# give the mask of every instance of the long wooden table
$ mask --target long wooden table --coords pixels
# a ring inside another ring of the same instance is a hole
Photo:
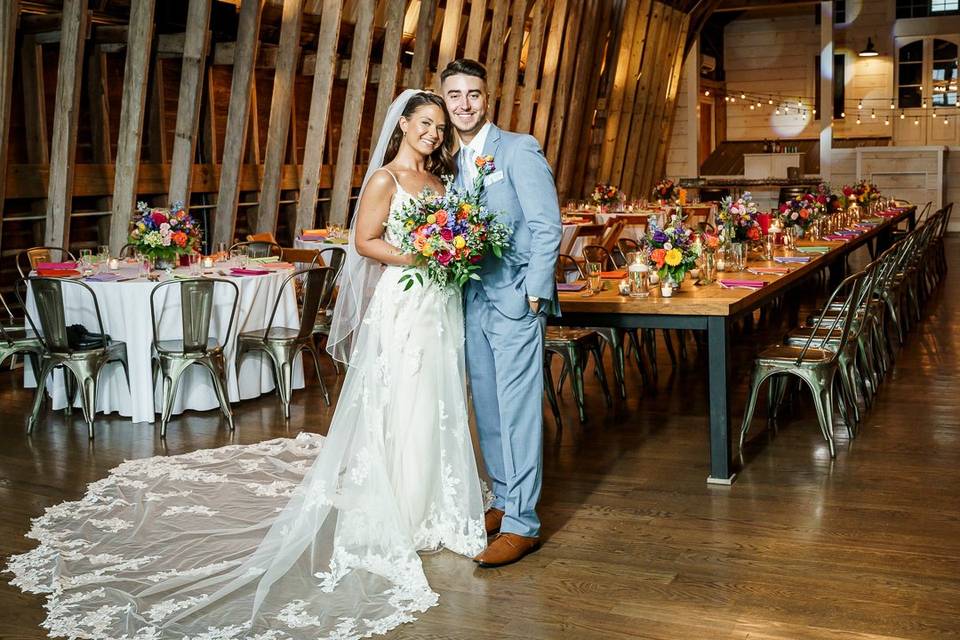
[[[916,207],[910,207],[847,242],[811,241],[798,244],[830,246],[829,252],[822,254],[789,254],[794,255],[810,255],[811,260],[805,264],[785,265],[793,269],[785,275],[757,275],[747,272],[722,274],[723,279],[762,280],[768,284],[758,290],[724,288],[717,284],[698,286],[687,280],[680,291],[670,298],[662,298],[654,291],[649,298],[634,298],[619,295],[614,285],[594,296],[584,297],[580,292],[560,294],[561,316],[550,320],[551,324],[567,326],[600,326],[630,329],[639,328],[700,330],[707,332],[710,442],[710,473],[706,481],[711,484],[731,485],[736,477],[733,462],[730,428],[730,388],[728,384],[730,373],[730,326],[733,321],[769,302],[860,247],[877,243],[883,246],[892,230],[905,219],[912,230],[915,225]],[[751,260],[747,267],[773,266],[774,262]],[[777,254],[787,255],[781,248]]]

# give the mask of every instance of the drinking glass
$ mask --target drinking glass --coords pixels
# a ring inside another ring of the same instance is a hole
[[[191,276],[198,276],[202,275],[201,260],[201,256],[199,252],[192,252],[188,254],[188,259],[189,271]]]
[[[735,243],[732,243],[728,252],[727,251],[728,260],[726,265],[728,270],[743,271],[746,267],[747,254],[746,247],[746,243],[739,242]]]
[[[772,260],[776,241],[776,237],[774,233],[769,233],[765,236],[763,245],[764,251],[763,256],[765,260]]]
[[[602,278],[601,274],[602,266],[599,262],[586,262],[585,265],[586,269],[585,269],[588,279],[588,283],[590,291],[590,295],[597,295],[602,289]]]
[[[148,257],[144,254],[138,251],[135,255],[135,259],[137,266],[137,277],[140,278],[146,277],[150,271],[150,262]]]
[[[638,259],[636,259],[629,264],[628,269],[630,289],[630,297],[649,297],[649,268]]]
[[[228,256],[227,251],[227,246],[225,242],[219,242],[217,245],[217,261],[221,262],[227,259]]]

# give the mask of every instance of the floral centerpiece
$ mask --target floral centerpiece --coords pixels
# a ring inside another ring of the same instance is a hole
[[[597,183],[594,188],[591,194],[591,200],[600,206],[609,206],[618,202],[620,197],[620,191],[616,186],[604,183]]]
[[[453,186],[451,176],[445,180],[445,195],[439,195],[427,189],[405,205],[397,216],[392,216],[388,222],[401,240],[401,248],[405,254],[418,255],[417,264],[400,277],[406,291],[416,283],[423,284],[422,269],[426,270],[428,279],[442,287],[453,285],[461,287],[470,279],[479,280],[480,262],[488,253],[500,258],[509,244],[510,228],[497,220],[498,214],[488,210],[483,202],[484,178],[495,170],[493,156],[479,156],[476,160],[478,174],[471,189],[460,190]]]
[[[145,202],[139,202],[137,206],[138,212],[131,224],[128,242],[135,247],[137,251],[149,257],[158,265],[172,265],[178,260],[179,256],[199,250],[201,239],[200,229],[192,218],[184,209],[182,203],[177,202],[170,208],[149,207]]]
[[[808,229],[820,218],[826,213],[828,204],[828,195],[821,193],[815,194],[809,193],[800,197],[791,199],[780,206],[778,218],[779,223],[782,228],[798,227],[804,230]]]
[[[722,200],[718,216],[719,223],[721,227],[721,233],[727,242],[736,243],[759,240],[761,236],[760,226],[757,217],[759,210],[757,203],[753,201],[750,192],[745,192],[736,200],[729,196]]]
[[[657,226],[655,218],[651,217],[647,237],[647,244],[650,249],[650,259],[651,265],[657,272],[660,278],[664,282],[668,280],[674,283],[680,283],[688,271],[695,268],[702,249],[692,230],[684,225],[682,213],[672,215],[668,224],[661,229]]]
[[[677,186],[672,179],[663,179],[654,186],[653,193],[654,200],[673,201],[677,194]]]
[[[851,186],[849,185],[844,186],[842,191],[845,201],[845,206],[848,207],[853,204],[857,204],[861,206],[865,206],[880,198],[880,192],[876,185],[863,180]]]

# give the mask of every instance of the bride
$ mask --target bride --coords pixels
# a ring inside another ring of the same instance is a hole
[[[447,112],[442,98],[408,89],[390,107],[361,190],[328,349],[349,365],[327,438],[315,435],[126,462],[89,488],[83,499],[50,507],[28,533],[40,546],[9,561],[15,586],[47,597],[45,626],[51,636],[114,639],[271,640],[363,638],[388,631],[437,603],[437,595],[430,589],[417,552],[444,548],[471,558],[486,547],[482,496],[467,419],[462,298],[429,282],[404,290],[398,280],[413,260],[400,252],[385,224],[423,189],[442,191],[440,176],[452,172]]]

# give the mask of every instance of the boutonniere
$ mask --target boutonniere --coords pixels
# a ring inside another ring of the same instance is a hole
[[[481,155],[476,157],[475,164],[481,174],[486,175],[491,173],[496,170],[493,155]]]

